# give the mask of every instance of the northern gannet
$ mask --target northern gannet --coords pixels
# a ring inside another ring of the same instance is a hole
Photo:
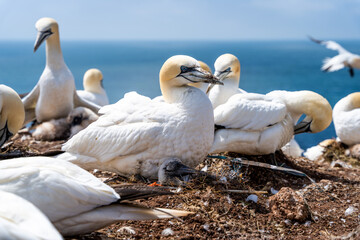
[[[265,95],[250,93],[236,94],[229,98],[227,102],[214,109],[215,124],[221,129],[216,130],[214,143],[211,152],[214,153],[229,151],[252,155],[273,153],[289,142],[295,134],[306,132],[316,133],[326,129],[330,124],[332,119],[331,115],[332,111],[331,107],[327,100],[320,95],[310,91],[297,91],[293,92],[283,91],[274,91]],[[297,123],[302,114],[307,115],[301,122]]]
[[[88,233],[122,220],[145,220],[163,218],[170,218],[173,216],[187,216],[189,212],[177,210],[165,209],[150,209],[120,202],[127,199],[113,189],[85,170],[69,162],[48,157],[29,157],[0,161],[0,190],[13,193],[25,199],[33,204],[44,213],[59,231],[64,236],[74,235]],[[139,191],[136,196],[146,197],[146,194],[153,196],[157,194],[152,192],[141,195],[141,191]],[[133,200],[137,198],[128,198]]]
[[[73,108],[79,106],[87,107],[97,113],[100,107],[81,98],[77,95],[73,76],[64,61],[60,45],[60,40],[59,35],[58,24],[53,18],[41,18],[36,23],[36,27],[38,33],[34,48],[35,52],[44,40],[46,40],[46,66],[38,82],[31,92],[22,99],[26,112],[25,123],[29,122],[36,118],[38,122],[48,121],[48,120],[66,117]]]
[[[24,123],[25,115],[24,107],[18,94],[11,88],[5,85],[0,84],[0,107],[1,111],[0,116],[0,147],[12,136],[17,133]]]
[[[157,179],[159,166],[165,161],[172,158],[180,159],[186,165],[192,167],[197,166],[209,152],[213,141],[214,131],[213,111],[211,103],[205,93],[198,89],[187,84],[193,82],[219,83],[211,74],[201,69],[199,64],[193,57],[178,55],[170,58],[163,64],[159,74],[160,86],[164,101],[156,101],[133,92],[127,93],[124,98],[112,105],[105,106],[99,111],[103,115],[96,121],[70,139],[62,148],[66,152],[58,157],[72,162],[86,169],[96,169],[112,171],[125,176],[129,176],[139,174],[150,179]]]
[[[333,111],[333,116],[335,129],[337,136],[340,140],[342,142],[350,146],[356,144],[360,143],[360,92],[355,92],[343,98],[335,104]]]
[[[109,101],[106,93],[104,88],[103,87],[103,76],[100,70],[94,68],[86,71],[83,78],[83,82],[84,90],[78,90],[77,92],[80,97],[96,104],[100,106],[108,105]]]
[[[348,67],[349,69],[350,76],[353,77],[354,75],[354,68],[359,69],[360,69],[360,56],[356,54],[351,53],[345,49],[340,45],[337,43],[333,41],[328,41],[318,40],[311,37],[309,37],[311,40],[319,44],[326,46],[326,48],[333,50],[338,51],[338,55],[335,56],[331,58],[325,58],[321,70],[327,72],[331,72],[339,70],[345,67]]]
[[[210,85],[207,91],[207,93],[212,103],[214,110],[218,106],[225,103],[232,95],[239,93],[245,93],[247,92],[239,88],[240,74],[240,63],[236,56],[229,54],[224,54],[217,58],[214,64],[215,70],[214,76],[218,77],[223,83],[223,86]]]
[[[0,239],[17,240],[29,239],[38,240],[44,240],[48,239],[59,240],[63,239],[59,233],[44,214],[30,202],[14,194],[8,192],[0,191]]]
[[[301,156],[304,151],[293,137],[286,145],[281,148],[282,151],[285,155],[290,156],[295,158],[297,157],[301,157]]]

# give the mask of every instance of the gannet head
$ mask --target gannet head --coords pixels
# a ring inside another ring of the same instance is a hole
[[[0,146],[4,144],[12,135],[16,134],[18,130],[22,127],[25,119],[25,114],[24,107],[20,98],[16,92],[11,88],[4,85],[0,85],[0,101],[1,105],[0,130]]]
[[[331,106],[327,100],[323,97],[315,92],[309,91],[297,91],[293,92],[279,91],[274,91],[266,95],[280,97],[285,103],[290,113],[296,122],[300,118],[303,113],[307,116],[303,120],[295,125],[294,130],[294,134],[304,133],[305,132],[316,133],[325,130],[330,124],[332,120],[332,110]]]
[[[103,76],[100,70],[94,68],[86,71],[85,75],[84,73],[83,82],[84,88],[86,91],[98,93],[102,93],[103,89],[102,80],[103,82]]]
[[[177,56],[170,57],[163,65],[160,71],[159,77],[161,90],[165,100],[169,102],[170,97],[168,95],[171,89],[187,86],[189,83],[193,83],[202,82],[216,84],[222,84],[212,74],[201,69],[200,65],[197,60],[191,57],[183,55],[175,55]]]
[[[37,38],[34,45],[34,52],[38,49],[43,42],[53,34],[56,33],[58,33],[58,24],[54,19],[45,17],[40,19],[36,22],[35,26],[38,32]]]
[[[210,73],[212,73],[211,69],[210,68],[207,64],[203,62],[198,60],[199,63],[201,68],[206,71]],[[204,84],[205,83],[199,82],[197,83],[189,83],[188,85],[199,88],[199,89],[203,89],[202,88]]]
[[[84,129],[93,122],[97,120],[99,117],[91,110],[87,108],[83,107],[77,107],[71,111],[67,118],[67,123],[71,125],[70,136],[71,137],[77,133]]]
[[[158,179],[161,185],[182,185],[184,180],[189,179],[189,175],[195,174],[198,172],[196,170],[186,166],[180,160],[176,158],[169,158],[164,161],[160,166],[158,173]]]
[[[240,76],[240,63],[237,57],[231,54],[224,54],[220,56],[219,56],[215,62],[214,64],[215,70],[215,71],[214,75],[220,79],[220,81],[225,81],[223,80],[228,79],[234,81],[237,85],[239,84]]]

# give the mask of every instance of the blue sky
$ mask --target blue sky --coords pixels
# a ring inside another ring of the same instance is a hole
[[[33,1],[23,0],[0,0],[0,40],[34,40],[36,35],[34,24],[40,17],[53,17],[59,22],[62,40],[128,40],[132,39],[143,40],[256,40],[283,39],[304,39],[309,34],[322,39],[360,39],[360,1],[356,0],[249,0],[245,1],[237,0],[108,0],[97,1],[93,0],[37,0]]]

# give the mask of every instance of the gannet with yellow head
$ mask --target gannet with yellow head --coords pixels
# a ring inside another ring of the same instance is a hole
[[[239,93],[245,93],[247,92],[239,88],[240,76],[240,63],[237,57],[231,54],[224,54],[217,58],[214,64],[215,71],[214,75],[217,77],[223,82],[224,86],[218,86],[210,85],[208,89],[207,88],[207,93],[212,103],[214,110],[218,106],[224,103],[233,95]]]
[[[109,101],[105,90],[103,87],[103,75],[101,71],[97,69],[93,68],[86,71],[83,78],[83,82],[84,90],[78,90],[77,92],[80,97],[96,104],[100,106],[108,105]]]
[[[79,106],[87,107],[97,113],[100,107],[81,98],[77,95],[73,76],[64,61],[60,45],[59,29],[58,24],[53,18],[42,18],[37,21],[35,26],[38,32],[37,38],[35,42],[34,51],[36,51],[43,42],[46,41],[46,66],[38,82],[31,92],[27,96],[22,99],[26,113],[25,124],[35,118],[39,122],[66,117],[73,108]]]
[[[330,124],[332,120],[332,110],[330,105],[327,100],[317,93],[309,91],[297,91],[293,92],[283,91],[274,91],[265,95],[249,93],[237,94],[233,95],[226,103],[221,105],[214,109],[215,123],[220,129],[216,130],[214,143],[211,152],[215,153],[219,152],[230,151],[252,155],[273,153],[285,145],[292,139],[293,135],[305,132],[316,133],[326,129]],[[302,121],[298,122],[303,113],[306,117]]]
[[[70,139],[62,148],[66,152],[58,157],[72,162],[86,169],[99,169],[111,171],[126,176],[139,174],[145,177],[154,179],[158,178],[158,171],[161,164],[169,159],[174,158],[180,159],[184,164],[192,167],[197,166],[208,153],[213,142],[214,132],[214,122],[213,111],[210,101],[204,92],[187,84],[196,82],[219,83],[211,74],[201,69],[199,64],[193,57],[178,55],[170,58],[163,65],[159,73],[160,86],[164,101],[156,101],[133,92],[125,94],[125,97],[115,104],[103,107],[100,111],[103,115],[96,121]]]
[[[7,86],[0,84],[0,107],[1,111],[0,118],[0,147],[12,136],[17,133],[24,123],[25,115],[24,107],[18,94],[11,88]]]
[[[59,232],[55,228],[44,214],[30,202],[14,194],[8,192],[0,191],[0,204],[7,207],[0,208],[0,239],[48,239],[59,240],[63,239]]]
[[[355,92],[345,97],[338,101],[334,107],[333,114],[334,124],[336,133],[341,142],[351,146],[352,145],[360,143],[360,92]]]
[[[83,169],[71,163],[64,161],[48,157],[29,157],[4,160],[0,162],[0,190],[15,194],[25,199],[33,204],[44,213],[55,226],[62,235],[69,236],[88,233],[99,229],[114,223],[125,220],[145,220],[177,217],[189,215],[190,212],[178,210],[166,209],[148,209],[120,201],[133,200],[159,195],[169,194],[171,193],[162,193],[153,189],[150,191],[146,189],[134,189],[131,191],[119,187],[114,189],[107,185],[90,173]],[[49,237],[45,239],[57,239]],[[36,222],[38,226],[43,226]]]

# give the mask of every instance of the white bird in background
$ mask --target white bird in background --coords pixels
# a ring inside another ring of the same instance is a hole
[[[82,99],[77,95],[73,76],[64,61],[60,45],[60,40],[59,35],[58,24],[54,19],[48,18],[41,18],[36,23],[36,27],[38,31],[38,35],[34,47],[35,52],[44,40],[46,40],[46,66],[37,84],[28,95],[22,99],[26,111],[25,122],[26,123],[35,119],[39,122],[47,121],[53,119],[66,117],[73,108],[79,106],[87,107],[96,112],[99,110],[99,106]]]
[[[108,105],[109,101],[105,90],[103,87],[103,76],[101,71],[97,69],[93,68],[86,71],[83,78],[83,82],[84,90],[77,90],[78,95],[83,98],[100,106]]]
[[[19,240],[27,239],[42,240],[50,239],[57,240],[63,239],[62,237],[49,220],[42,212],[31,203],[24,199],[14,194],[8,192],[0,191],[0,239]]]
[[[332,109],[327,100],[318,94],[310,91],[286,92],[288,91],[274,91],[265,95],[252,93],[248,93],[238,88],[238,81],[240,74],[240,64],[236,56],[229,54],[223,54],[215,61],[215,74],[224,84],[223,89],[222,86],[209,87],[209,95],[214,108],[214,119],[217,129],[215,133],[214,142],[211,152],[216,153],[227,151],[231,151],[246,154],[268,154],[273,153],[288,143],[292,138],[294,134],[305,132],[318,132],[323,130],[328,127],[331,122]],[[297,123],[302,114],[308,115],[299,123]],[[226,83],[229,79],[230,83]]]
[[[345,97],[338,101],[334,107],[333,112],[333,116],[335,129],[337,136],[340,140],[342,142],[350,146],[356,144],[360,143],[360,92],[355,92]]]
[[[219,80],[223,82],[223,86],[210,85],[207,91],[207,93],[212,103],[214,110],[218,106],[225,103],[232,95],[240,93],[245,93],[247,92],[239,88],[240,76],[240,63],[236,56],[229,54],[224,54],[217,58],[214,64],[215,68],[215,72],[214,75],[219,78]],[[226,81],[223,80],[226,78]]]
[[[103,107],[100,111],[103,115],[95,122],[69,140],[62,148],[66,152],[58,157],[72,162],[86,169],[98,169],[112,171],[124,176],[129,176],[139,174],[145,177],[153,179],[158,178],[158,172],[160,165],[170,159],[178,158],[186,165],[193,167],[198,165],[209,152],[213,142],[214,132],[213,110],[210,102],[205,93],[187,83],[195,82],[218,83],[216,79],[209,73],[201,69],[199,64],[193,57],[178,55],[170,58],[164,63],[160,71],[160,86],[164,101],[156,101],[133,92],[125,94],[125,97],[115,104]]]
[[[122,220],[144,220],[164,218],[170,218],[174,216],[185,216],[191,213],[185,211],[166,209],[151,209],[131,204],[121,203],[122,200],[134,200],[138,198],[144,198],[158,195],[153,189],[149,191],[134,190],[129,193],[129,189],[125,189],[125,193],[128,193],[128,198],[121,194],[123,189],[119,189],[121,196],[113,189],[85,170],[71,163],[64,161],[48,157],[30,157],[7,160],[0,161],[0,190],[13,193],[25,199],[33,204],[43,212],[55,226],[63,236],[67,236],[88,233]]]
[[[24,107],[18,94],[11,88],[5,85],[0,84],[0,107],[1,111],[0,116],[0,147],[12,136],[17,133],[24,123],[25,115]]]
[[[342,46],[337,43],[333,41],[328,41],[318,40],[311,37],[309,37],[310,39],[316,43],[323,45],[327,48],[333,50],[338,51],[338,55],[335,56],[331,58],[325,58],[321,70],[327,72],[333,72],[341,69],[348,66],[350,75],[352,78],[354,75],[354,68],[359,69],[360,69],[360,56],[352,53],[343,48]]]

